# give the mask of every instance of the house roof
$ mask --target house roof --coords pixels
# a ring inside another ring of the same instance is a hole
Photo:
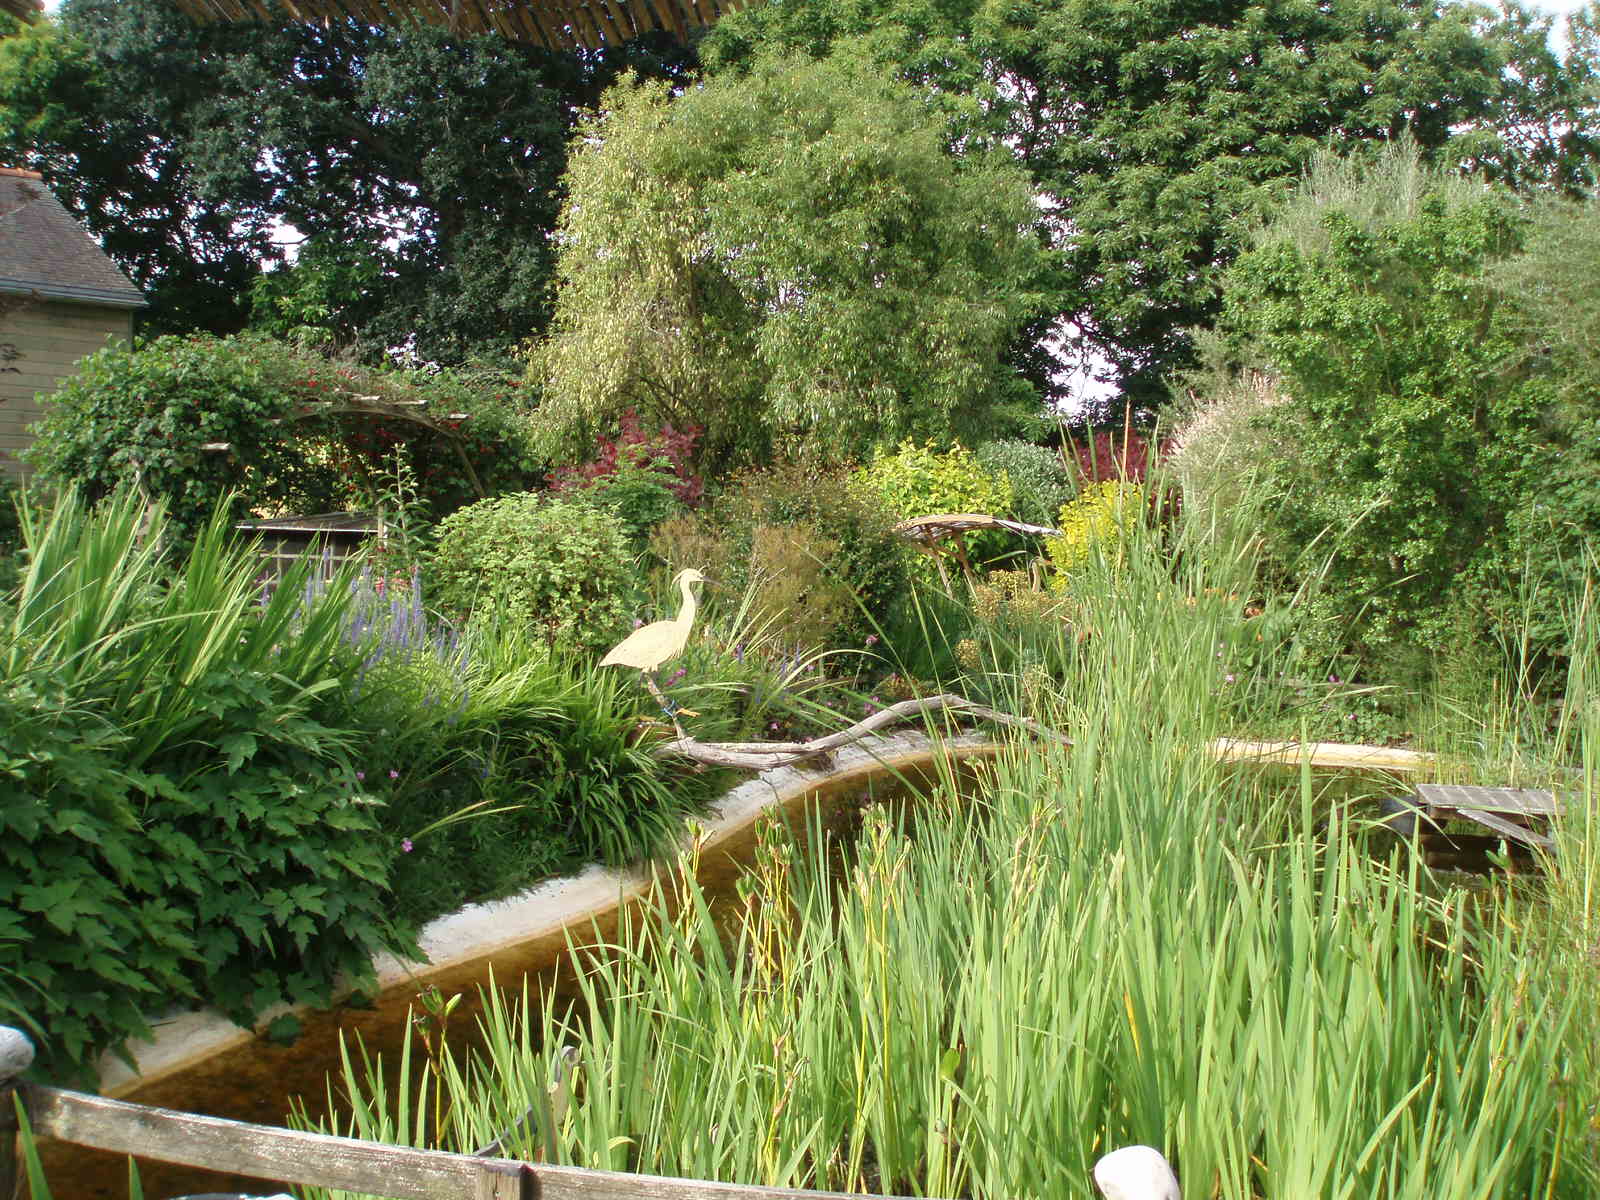
[[[657,30],[685,38],[694,29],[710,25],[722,15],[745,6],[750,0],[169,0],[197,21],[234,23],[283,19],[381,24],[429,23],[468,33],[497,33],[511,40],[530,42],[554,51],[603,48]]]
[[[94,305],[128,308],[144,307],[146,299],[49,190],[36,172],[0,167],[0,293],[37,295],[43,298]]]

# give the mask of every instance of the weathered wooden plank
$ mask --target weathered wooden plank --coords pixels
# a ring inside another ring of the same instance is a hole
[[[1490,811],[1463,808],[1456,810],[1460,817],[1486,827],[1515,842],[1552,851],[1557,847],[1554,839],[1514,823]]]
[[[1418,795],[1427,803],[1435,807],[1457,811],[1468,809],[1548,818],[1557,815],[1558,807],[1552,791],[1538,789],[1470,786],[1464,785],[1420,784],[1417,788]]]
[[[337,1188],[404,1200],[635,1200],[848,1200],[841,1194],[586,1170],[409,1148],[241,1122],[145,1106],[25,1083],[21,1088],[36,1132],[71,1144],[233,1174],[303,1185]]]
[[[1292,741],[1266,742],[1221,738],[1209,744],[1208,750],[1217,760],[1298,765],[1307,758],[1311,766],[1321,768],[1364,769],[1409,773],[1419,772],[1433,768],[1437,761],[1434,755],[1410,750],[1339,743],[1304,743]]]
[[[535,1194],[526,1164],[388,1146],[351,1139],[255,1125],[143,1106],[36,1085],[22,1085],[26,1104],[36,1133],[76,1145],[275,1181],[342,1189],[405,1200],[526,1200]]]

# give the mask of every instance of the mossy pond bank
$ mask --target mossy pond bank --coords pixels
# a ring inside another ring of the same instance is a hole
[[[339,1072],[341,1038],[392,1058],[405,1042],[420,991],[430,987],[464,997],[449,1019],[451,1040],[464,1042],[479,1013],[478,988],[490,980],[519,992],[525,975],[557,982],[571,946],[603,941],[614,934],[625,910],[639,906],[652,872],[589,869],[575,876],[552,880],[504,901],[472,906],[429,925],[421,941],[431,960],[427,965],[379,961],[380,993],[370,1006],[297,1013],[302,1028],[292,1044],[280,1045],[209,1014],[180,1014],[159,1023],[157,1044],[135,1048],[141,1074],[108,1057],[102,1069],[102,1091],[121,1100],[279,1125],[297,1097],[314,1112],[324,1111],[328,1075]],[[836,753],[825,767],[773,770],[730,791],[700,824],[698,879],[710,894],[732,899],[737,879],[755,857],[759,817],[784,816],[798,829],[819,828],[832,835],[847,835],[858,825],[863,807],[935,785],[950,762],[968,776],[997,751],[990,739],[975,736],[935,742],[920,734],[903,734]],[[46,1146],[44,1163],[55,1194],[88,1200],[119,1200],[127,1194],[127,1164],[116,1156],[61,1146]],[[154,1198],[232,1190],[269,1192],[260,1182],[153,1163],[139,1164],[146,1195]]]

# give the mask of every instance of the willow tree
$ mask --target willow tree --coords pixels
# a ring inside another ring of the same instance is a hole
[[[920,93],[855,60],[835,58],[793,66],[763,65],[745,78],[710,81],[673,98],[664,85],[627,82],[611,90],[575,138],[558,234],[558,288],[551,332],[534,357],[546,394],[540,417],[552,440],[580,440],[631,407],[663,422],[700,425],[707,466],[754,461],[781,447],[836,457],[859,452],[878,440],[981,435],[1002,428],[1039,400],[1007,360],[1011,341],[1041,303],[1036,284],[1048,267],[1027,178],[1002,147],[964,146],[958,159],[942,140],[947,124]]]

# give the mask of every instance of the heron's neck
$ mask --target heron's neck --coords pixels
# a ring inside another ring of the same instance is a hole
[[[693,592],[691,582],[685,579],[680,582],[680,588],[682,593],[683,603],[676,618],[676,624],[680,627],[686,629],[692,627],[697,613],[697,602]]]

